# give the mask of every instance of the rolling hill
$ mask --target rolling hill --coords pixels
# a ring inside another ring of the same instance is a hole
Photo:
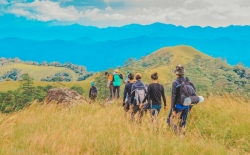
[[[153,53],[145,57],[143,57],[138,61],[131,59],[125,62],[126,65],[120,68],[119,68],[123,74],[128,70],[135,74],[136,73],[142,73],[143,77],[143,82],[147,84],[151,83],[151,74],[158,71],[159,77],[159,82],[165,86],[167,95],[171,93],[172,82],[176,79],[176,75],[172,72],[177,64],[184,64],[186,71],[186,75],[195,85],[199,93],[208,96],[212,94],[228,93],[232,93],[237,96],[246,97],[246,98],[250,97],[248,92],[250,89],[250,69],[240,65],[232,66],[226,63],[226,60],[211,57],[189,46],[175,46],[173,47],[167,47],[160,49]],[[103,95],[102,98],[106,98],[108,94],[105,81],[104,72],[95,78],[96,83]],[[108,71],[111,73],[114,71],[110,70]]]
[[[87,71],[86,67],[82,66],[75,65],[71,63],[67,62],[68,63],[61,64],[58,62],[47,62],[45,61],[41,63],[36,62],[32,61],[23,61],[18,58],[11,59],[1,58],[0,59],[0,81],[16,81],[20,80],[23,74],[28,73],[36,82],[40,81],[55,82],[59,81],[60,82],[71,82],[82,81],[86,79],[88,77],[93,75],[93,73]]]
[[[154,72],[158,72],[160,82],[166,86],[166,93],[170,93],[169,89],[171,86],[172,81],[176,78],[173,72],[174,69],[177,64],[183,64],[186,68],[187,73],[186,74],[196,85],[199,92],[203,94],[211,94],[219,92],[237,93],[248,96],[247,91],[250,90],[250,70],[243,66],[239,65],[235,66],[231,66],[227,64],[225,60],[214,58],[203,53],[192,47],[188,46],[175,46],[169,47],[162,48],[147,56],[143,57],[139,60],[131,59],[125,61],[125,66],[119,67],[122,73],[125,74],[126,70],[130,70],[133,74],[139,72],[143,74],[143,80],[146,84],[151,82],[150,75]],[[100,92],[105,91],[104,96],[101,96],[105,98],[106,88],[106,78],[103,73],[97,73],[93,76],[82,82],[76,82],[77,75],[72,72],[72,70],[68,70],[64,68],[59,67],[45,66],[35,66],[23,64],[21,65],[16,65],[21,71],[23,66],[23,73],[27,72],[36,79],[40,80],[41,76],[48,76],[57,72],[62,72],[64,71],[74,75],[72,82],[62,82],[63,85],[68,86],[77,85],[81,86],[86,90],[88,90],[91,82],[95,81],[100,90]],[[18,87],[18,83],[12,82],[3,82],[1,90],[5,91],[12,88],[13,89]],[[13,66],[9,65],[1,68],[3,68],[0,73],[2,73],[14,67],[15,63]],[[34,85],[41,85],[52,84],[47,82],[40,82],[36,81]],[[112,73],[112,69],[107,70]]]

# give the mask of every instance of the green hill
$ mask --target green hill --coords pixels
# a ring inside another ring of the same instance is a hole
[[[11,64],[1,67],[0,74],[0,76],[2,76],[7,72],[13,70],[11,69],[15,69],[20,70],[20,74],[28,73],[29,75],[33,77],[35,81],[40,81],[42,78],[52,76],[56,74],[61,72],[68,73],[71,75],[72,75],[72,81],[76,81],[77,79],[77,74],[73,71],[69,69],[61,67],[47,66],[38,66],[23,64],[22,64],[15,63]]]
[[[18,81],[21,77],[23,74],[27,73],[36,81],[40,81],[53,82],[58,81],[63,82],[67,82],[82,81],[93,74],[88,72],[87,71],[86,67],[82,66],[80,66],[69,63],[60,64],[59,62],[49,62],[51,63],[44,62],[40,63],[29,61],[24,62],[17,58],[13,59],[0,58],[0,81]]]
[[[138,72],[142,73],[144,83],[150,83],[151,79],[150,77],[153,72],[158,72],[159,76],[159,82],[163,84],[167,89],[166,93],[170,93],[171,84],[176,78],[173,72],[177,64],[184,64],[186,72],[186,76],[194,83],[199,93],[205,95],[213,94],[218,93],[230,93],[239,94],[246,97],[249,97],[248,90],[250,90],[250,69],[245,67],[240,64],[235,66],[231,66],[226,63],[226,61],[219,58],[214,58],[204,54],[201,52],[189,46],[176,46],[174,47],[169,47],[163,48],[149,55],[138,60],[131,58],[125,62],[123,67],[119,68],[123,74],[126,73],[126,70],[130,70],[134,74]],[[107,92],[105,85],[102,85],[104,77],[102,72],[102,75],[95,79],[97,81],[100,91]],[[111,69],[109,72],[113,72]]]
[[[143,76],[143,80],[146,84],[151,82],[150,75],[154,72],[159,72],[159,80],[166,88],[167,91],[171,86],[172,81],[176,78],[173,72],[174,69],[177,64],[183,64],[186,70],[186,74],[195,84],[200,94],[210,94],[227,92],[230,93],[238,93],[244,96],[249,96],[248,92],[250,89],[250,70],[242,65],[231,66],[227,64],[225,60],[211,57],[189,46],[176,46],[172,47],[166,47],[138,60],[131,58],[125,62],[123,67],[118,67],[125,76],[126,71],[129,70],[133,73],[141,72]],[[0,72],[0,77],[2,76],[12,69],[20,70],[19,74],[28,73],[35,79],[35,86],[42,85],[42,86],[53,83],[40,80],[43,78],[50,77],[58,73],[68,73],[72,77],[70,82],[60,81],[65,86],[79,85],[88,91],[91,81],[96,81],[99,91],[103,94],[102,98],[108,97],[108,91],[106,85],[106,78],[103,73],[97,73],[93,76],[87,72],[86,68],[81,67],[83,73],[79,73],[79,70],[74,70],[74,68],[79,68],[70,63],[70,67],[55,62],[50,64],[48,62],[46,65],[42,64],[39,65],[31,62],[23,63],[13,61],[7,64],[2,64]],[[0,91],[13,90],[18,87],[18,82],[1,82]],[[77,81],[80,77],[84,77],[85,81]],[[108,72],[113,73],[112,68]],[[0,59],[0,64],[4,61]],[[165,92],[169,94],[169,91]]]

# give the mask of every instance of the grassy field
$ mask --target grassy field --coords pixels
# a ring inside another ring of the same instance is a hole
[[[27,73],[31,76],[37,81],[39,81],[43,78],[46,78],[48,76],[53,76],[57,73],[61,72],[68,73],[73,76],[72,80],[75,81],[76,81],[77,77],[76,73],[73,71],[69,69],[61,67],[45,66],[40,66],[30,65],[17,63],[13,63],[5,66],[1,66],[0,68],[1,68],[0,72],[0,76],[4,75],[7,71],[9,71],[14,68],[20,70],[21,70],[21,74]]]
[[[55,82],[48,82],[34,81],[34,86],[43,86],[50,85],[60,87],[66,87],[70,88],[71,86],[76,85],[83,87],[85,91],[89,91],[88,90],[90,87],[91,82],[95,80],[93,79],[100,74],[97,74],[93,76],[84,81],[67,82],[59,82],[61,83]],[[5,92],[11,90],[16,90],[19,86],[20,83],[16,81],[3,81],[5,82],[0,82],[0,92]]]
[[[250,154],[250,119],[248,119],[250,106],[249,102],[247,103],[241,99],[226,95],[224,96],[211,96],[203,103],[195,106],[188,119],[186,134],[186,138],[181,138],[173,133],[166,124],[166,118],[168,111],[161,111],[159,118],[158,130],[154,129],[148,113],[144,118],[141,125],[132,122],[124,116],[123,110],[118,101],[107,106],[103,106],[102,102],[91,104],[80,104],[68,108],[52,105],[37,105],[36,103],[20,112],[7,115],[0,114],[0,133],[1,138],[0,147],[0,154],[9,155],[15,154],[22,155],[44,154],[49,155],[62,154],[66,155],[70,154],[74,155],[83,154],[98,154],[102,155],[119,154],[174,154],[178,155],[203,154],[213,155],[224,154],[234,155],[245,154]]]

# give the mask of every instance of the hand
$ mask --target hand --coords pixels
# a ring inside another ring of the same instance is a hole
[[[166,105],[165,107],[164,105],[164,111],[168,110],[167,109]]]
[[[176,116],[176,112],[174,110],[172,113],[172,116]]]
[[[143,108],[143,104],[140,104],[139,108],[142,109]]]
[[[130,110],[134,109],[133,108],[132,104],[131,106],[130,104]]]

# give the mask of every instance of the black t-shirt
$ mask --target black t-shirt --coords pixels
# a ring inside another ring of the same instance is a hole
[[[164,106],[166,106],[166,99],[164,91],[164,89],[163,85],[162,85],[158,83],[151,83],[150,85],[149,83],[147,94],[144,100],[143,101],[143,102],[147,101],[145,100],[148,99],[152,101],[152,105],[160,105],[162,104],[161,99],[162,98],[164,102]]]
[[[123,101],[124,103],[127,95],[129,96],[127,97],[131,97],[131,90],[133,83],[127,83],[125,86],[124,91],[124,96]]]

